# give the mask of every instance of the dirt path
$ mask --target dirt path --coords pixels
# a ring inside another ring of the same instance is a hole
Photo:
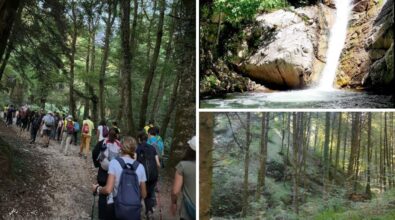
[[[0,137],[15,148],[16,152],[26,153],[21,159],[25,161],[30,165],[23,167],[30,167],[32,171],[21,171],[22,174],[27,172],[28,176],[19,178],[28,181],[24,182],[16,181],[0,182],[0,190],[7,190],[11,187],[22,189],[22,196],[20,191],[9,191],[6,196],[9,200],[0,198],[0,215],[4,218],[34,217],[80,219],[90,219],[91,217],[93,198],[90,188],[95,181],[96,170],[90,158],[86,160],[78,156],[79,147],[72,144],[69,150],[69,156],[64,156],[60,151],[60,144],[56,141],[51,140],[49,148],[42,148],[40,142],[40,138],[38,138],[37,144],[28,144],[29,135],[26,131],[21,134],[17,134],[16,130],[20,128],[13,127],[13,129],[6,128],[1,121],[0,128]],[[169,212],[171,181],[171,177],[162,178],[159,184],[160,190],[160,204],[161,210],[158,205],[154,215],[154,219],[160,219],[160,209],[162,219],[176,219],[180,217],[170,217]],[[96,199],[95,208],[97,212],[97,197]],[[15,155],[19,158],[22,155]],[[95,212],[94,217],[98,214]]]

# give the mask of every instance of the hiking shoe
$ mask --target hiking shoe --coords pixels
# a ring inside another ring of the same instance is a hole
[[[87,156],[85,155],[82,157],[85,159],[87,159]]]

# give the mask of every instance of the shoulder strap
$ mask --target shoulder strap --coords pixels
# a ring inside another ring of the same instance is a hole
[[[123,169],[127,168],[126,167],[126,165],[124,161],[121,157],[116,157],[115,159],[118,161],[122,168]]]
[[[132,167],[134,170],[138,170],[137,169],[139,165],[139,162],[136,160],[135,160],[132,165]]]

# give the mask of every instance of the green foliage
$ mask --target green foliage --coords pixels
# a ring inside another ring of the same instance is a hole
[[[227,0],[216,0],[215,5],[216,11],[221,12],[225,14],[225,19],[231,23],[235,23],[239,22],[243,20],[251,20],[259,10],[270,10],[285,7],[289,4],[284,0]]]

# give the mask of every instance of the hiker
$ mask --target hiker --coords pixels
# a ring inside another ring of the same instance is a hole
[[[155,194],[155,190],[158,179],[158,175],[160,166],[159,158],[155,148],[147,143],[148,136],[145,132],[141,132],[138,136],[138,146],[136,152],[137,156],[137,160],[144,166],[146,173],[147,180],[146,183],[147,193],[147,197],[144,199],[146,219],[150,219],[152,216],[154,211],[153,208],[156,204]]]
[[[5,121],[7,119],[7,115],[8,107],[7,105],[4,105],[3,112],[3,117]]]
[[[146,178],[144,167],[138,162],[134,158],[137,144],[135,139],[129,136],[125,137],[121,147],[121,157],[111,160],[108,170],[108,178],[104,187],[97,184],[92,185],[92,191],[100,195],[108,195],[106,214],[106,219],[130,219],[137,220],[141,219],[141,199],[145,198],[147,193],[145,184]]]
[[[36,137],[38,132],[40,128],[41,121],[41,117],[39,113],[37,112],[32,112],[34,113],[31,124],[31,140],[30,144],[31,144],[35,143]]]
[[[50,111],[43,117],[40,128],[41,127],[44,138],[44,143],[43,147],[48,147],[50,143],[50,138],[51,132],[54,128],[55,124],[53,116],[53,113]]]
[[[96,144],[92,153],[92,159],[95,167],[98,168],[97,183],[102,187],[106,185],[108,174],[108,166],[111,160],[119,156],[121,148],[121,144],[116,138],[116,130],[113,128],[111,128],[107,137],[100,141]],[[107,195],[101,194],[98,201],[99,219],[105,219],[106,208],[107,204]]]
[[[73,145],[78,145],[78,134],[80,130],[80,125],[78,121],[78,119],[77,117],[74,121],[74,132],[72,142],[75,144]]]
[[[51,134],[50,138],[54,140],[55,140],[57,130],[56,127],[58,125],[59,119],[60,121],[59,114],[56,112],[55,111],[53,118],[54,116],[54,125],[55,125],[54,129],[51,130]]]
[[[108,135],[109,130],[107,126],[106,127],[106,123],[103,119],[99,124],[99,126],[97,128],[97,132],[96,134],[98,138],[98,142],[99,142],[105,139]]]
[[[94,129],[94,125],[92,121],[90,116],[88,116],[86,120],[83,121],[82,132],[80,148],[79,156],[83,156],[84,159],[87,159],[87,157],[90,147],[91,138],[92,134],[92,130]],[[84,148],[84,155],[82,152]]]
[[[112,124],[112,128],[115,128],[116,130],[117,135],[117,139],[120,140],[120,133],[121,131],[119,127],[118,126],[116,121],[113,121]]]
[[[13,115],[15,111],[14,106],[12,105],[10,105],[8,109],[7,116],[7,121],[6,125],[8,126],[13,124]]]
[[[56,138],[54,138],[58,141],[61,141],[62,139],[62,131],[64,124],[64,120],[65,120],[63,115],[59,117],[59,120],[57,124],[56,133]]]
[[[149,144],[153,146],[157,151],[157,153],[159,157],[159,161],[161,162],[161,166],[163,167],[164,146],[162,138],[158,135],[159,128],[155,127],[151,127],[148,131],[148,139],[147,144]]]
[[[147,135],[149,131],[149,129],[154,127],[154,120],[149,120],[148,124],[145,126],[144,125],[144,129],[146,133]]]
[[[68,154],[68,150],[69,146],[74,134],[74,123],[70,114],[69,116],[67,116],[63,126],[62,128],[62,132],[61,151],[63,150],[63,153],[66,157]]]
[[[180,213],[180,218],[182,219],[189,220],[196,219],[195,201],[196,195],[195,189],[196,179],[196,138],[195,136],[190,140],[188,141],[189,147],[188,147],[184,157],[179,163],[176,167],[176,171],[171,194],[171,203],[170,210],[173,216],[175,216],[177,209],[177,202],[180,192],[182,192],[182,203]]]

